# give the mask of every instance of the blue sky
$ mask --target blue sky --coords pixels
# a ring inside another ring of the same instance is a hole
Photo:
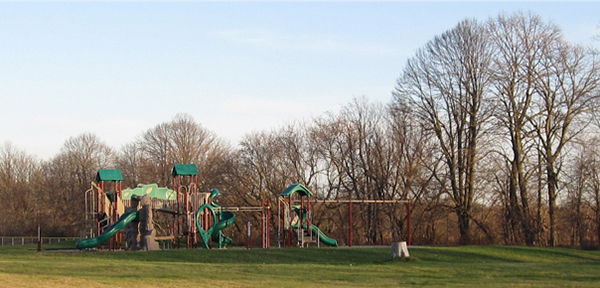
[[[178,113],[188,113],[206,128],[235,144],[247,133],[275,128],[295,120],[310,119],[330,111],[334,112],[354,98],[363,96],[374,101],[389,102],[396,78],[400,75],[407,58],[432,38],[455,26],[463,18],[485,20],[501,13],[532,12],[562,28],[566,39],[574,43],[600,48],[600,42],[591,39],[599,33],[600,2],[515,2],[457,2],[443,1],[421,2],[388,1],[378,2],[115,2],[36,2],[24,3],[0,1],[0,144],[9,142],[22,151],[46,159],[58,154],[65,140],[89,131],[117,150],[157,124],[171,120]]]

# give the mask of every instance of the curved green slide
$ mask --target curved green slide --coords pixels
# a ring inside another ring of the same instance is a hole
[[[209,229],[204,229],[201,224],[202,222],[200,218],[201,212],[196,213],[196,224],[200,235],[204,243],[205,248],[209,249],[210,238],[215,242],[216,242],[219,248],[225,247],[231,243],[232,239],[223,235],[222,230],[230,226],[234,223],[235,219],[235,214],[231,212],[227,211],[216,213],[214,209],[216,208],[220,208],[220,206],[215,204],[203,204],[197,211],[203,211],[206,207],[212,214],[213,222]]]
[[[222,230],[230,226],[234,223],[235,219],[235,214],[229,211],[225,211],[220,214],[220,221],[215,224],[215,231],[212,236],[213,240],[218,242],[220,247],[225,247],[232,243],[232,239],[223,235]]]
[[[324,244],[328,246],[338,247],[338,245],[337,240],[330,238],[316,226],[312,224],[310,226],[313,234],[317,234],[320,241]]]
[[[124,228],[130,223],[137,220],[139,215],[140,214],[136,211],[132,212],[126,213],[119,218],[119,220],[110,226],[101,234],[95,238],[91,238],[79,240],[76,244],[77,249],[81,249],[92,248],[97,247],[107,242],[111,238]]]

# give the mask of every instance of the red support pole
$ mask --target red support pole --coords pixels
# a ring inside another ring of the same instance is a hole
[[[292,234],[292,222],[293,218],[292,201],[291,196],[289,196],[289,210],[288,212],[289,220],[288,239],[289,247],[292,247],[292,240],[291,242]]]
[[[305,215],[304,210],[304,197],[302,196],[300,196],[300,201],[301,203],[299,213],[299,231],[302,231],[303,229],[303,223]],[[301,236],[302,235],[298,234],[299,242]]]
[[[114,223],[118,222],[119,217],[118,212],[118,201],[120,197],[120,193],[119,186],[120,181],[115,181],[114,186],[114,219],[115,219]],[[121,249],[122,232],[120,232],[115,235],[115,249]]]
[[[349,247],[352,247],[353,243],[352,236],[352,228],[353,224],[352,217],[353,219],[352,206],[352,199],[350,195],[349,200],[349,219],[348,238],[348,243]]]
[[[311,219],[312,215],[311,211],[311,207],[310,200],[307,196],[307,228],[312,239]]]
[[[198,187],[198,176],[194,175],[190,181],[194,184],[191,184],[192,191],[193,189],[195,196],[195,201],[194,203],[195,205],[192,212],[192,225],[194,233],[194,247],[197,247],[198,241],[198,236],[199,234],[197,226],[195,224],[195,214],[201,205],[200,202]]]
[[[113,219],[114,219],[116,223],[118,219],[118,195],[118,184],[116,181],[114,184],[114,190],[113,211]]]
[[[199,191],[198,182],[199,182],[197,174],[195,177],[194,175],[194,186],[195,192],[197,196],[196,208],[194,209],[193,213],[197,213],[197,210],[200,208],[202,199],[200,198]],[[198,246],[199,240],[199,233],[198,228],[195,221],[196,221],[196,219],[195,214],[192,214],[193,216],[192,222],[194,227],[194,230],[196,234],[196,247]]]
[[[265,228],[266,230],[265,223],[265,218],[266,214],[265,207],[265,200],[263,199],[261,199],[261,242],[261,246],[262,248],[266,248],[266,241]]]
[[[179,247],[179,237],[180,229],[179,229],[181,213],[180,206],[181,199],[179,191],[178,177],[176,175],[173,179],[173,188],[176,194],[176,210],[178,214],[176,216],[173,227],[173,233],[174,237],[173,242],[174,247],[180,248]]]
[[[97,226],[96,236],[100,235],[100,228],[101,230],[100,223],[101,209],[103,200],[104,199],[100,197],[100,192],[98,189],[95,194],[96,200],[96,209],[97,207],[96,214],[97,214],[96,216],[98,219],[96,227]]]
[[[301,194],[300,198],[301,200],[301,204],[299,216],[299,229],[297,235],[299,243],[300,241],[301,247],[304,247],[304,228],[304,217],[308,218],[305,212],[305,209],[304,198]]]
[[[187,226],[189,222],[189,217],[188,212],[189,210],[188,191],[185,191],[184,197],[184,209],[185,225]],[[189,249],[189,231],[185,231],[186,232],[188,232],[186,236],[186,249]],[[187,228],[189,229],[189,227],[184,227]]]

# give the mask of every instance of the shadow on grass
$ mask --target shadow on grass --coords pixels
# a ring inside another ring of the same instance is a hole
[[[465,263],[490,262],[518,263],[531,262],[565,262],[582,261],[600,262],[600,251],[585,251],[573,249],[557,248],[524,247],[522,246],[463,246],[461,247],[425,247],[410,254],[416,255],[420,259],[426,261]]]
[[[458,247],[429,247],[417,250],[416,250],[411,253],[411,257],[413,255],[421,261],[442,262],[464,263],[483,262],[523,262],[511,256],[504,256],[500,253],[486,253],[485,249],[466,249],[466,247],[462,247],[462,249],[458,249]]]
[[[600,251],[588,251],[560,248],[547,248],[512,246],[473,246],[451,247],[419,247],[409,248],[411,256],[410,260],[391,260],[391,249],[387,247],[377,248],[351,248],[347,249],[333,248],[297,248],[247,249],[224,249],[220,250],[190,249],[182,249],[155,251],[78,251],[72,248],[75,244],[66,242],[43,246],[45,254],[61,255],[66,258],[74,255],[99,261],[108,260],[125,260],[151,262],[177,262],[225,264],[229,263],[244,264],[312,264],[335,265],[367,265],[376,264],[395,265],[437,263],[455,263],[459,264],[480,263],[534,263],[577,262],[600,263]],[[29,247],[4,247],[0,248],[0,254],[11,255],[35,254],[35,245],[25,245]]]
[[[152,251],[143,252],[139,251],[90,251],[82,253],[85,257],[93,257],[101,259],[126,259],[153,262],[177,262],[220,263],[224,264],[228,263],[267,264],[300,264],[304,263],[319,264],[342,264],[340,265],[378,264],[391,261],[390,249],[347,249],[325,248],[275,248],[273,249],[253,249],[249,250],[243,249],[206,250],[202,249],[176,250]]]

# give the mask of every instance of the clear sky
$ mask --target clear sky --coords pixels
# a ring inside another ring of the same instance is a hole
[[[600,42],[591,39],[599,33],[600,2],[549,2],[545,1],[525,2],[452,2],[446,1],[416,2],[394,1],[372,2],[173,2],[4,2],[0,1],[0,144],[9,142],[24,152],[46,159],[58,154],[65,140],[90,131],[115,149],[133,141],[144,132],[160,123],[169,121],[178,113],[188,113],[204,127],[235,144],[247,133],[275,128],[298,119],[310,119],[330,111],[334,112],[354,98],[363,96],[374,101],[391,101],[391,91],[408,57],[432,38],[455,26],[463,18],[485,20],[500,13],[531,12],[558,25],[570,42],[600,48]]]

